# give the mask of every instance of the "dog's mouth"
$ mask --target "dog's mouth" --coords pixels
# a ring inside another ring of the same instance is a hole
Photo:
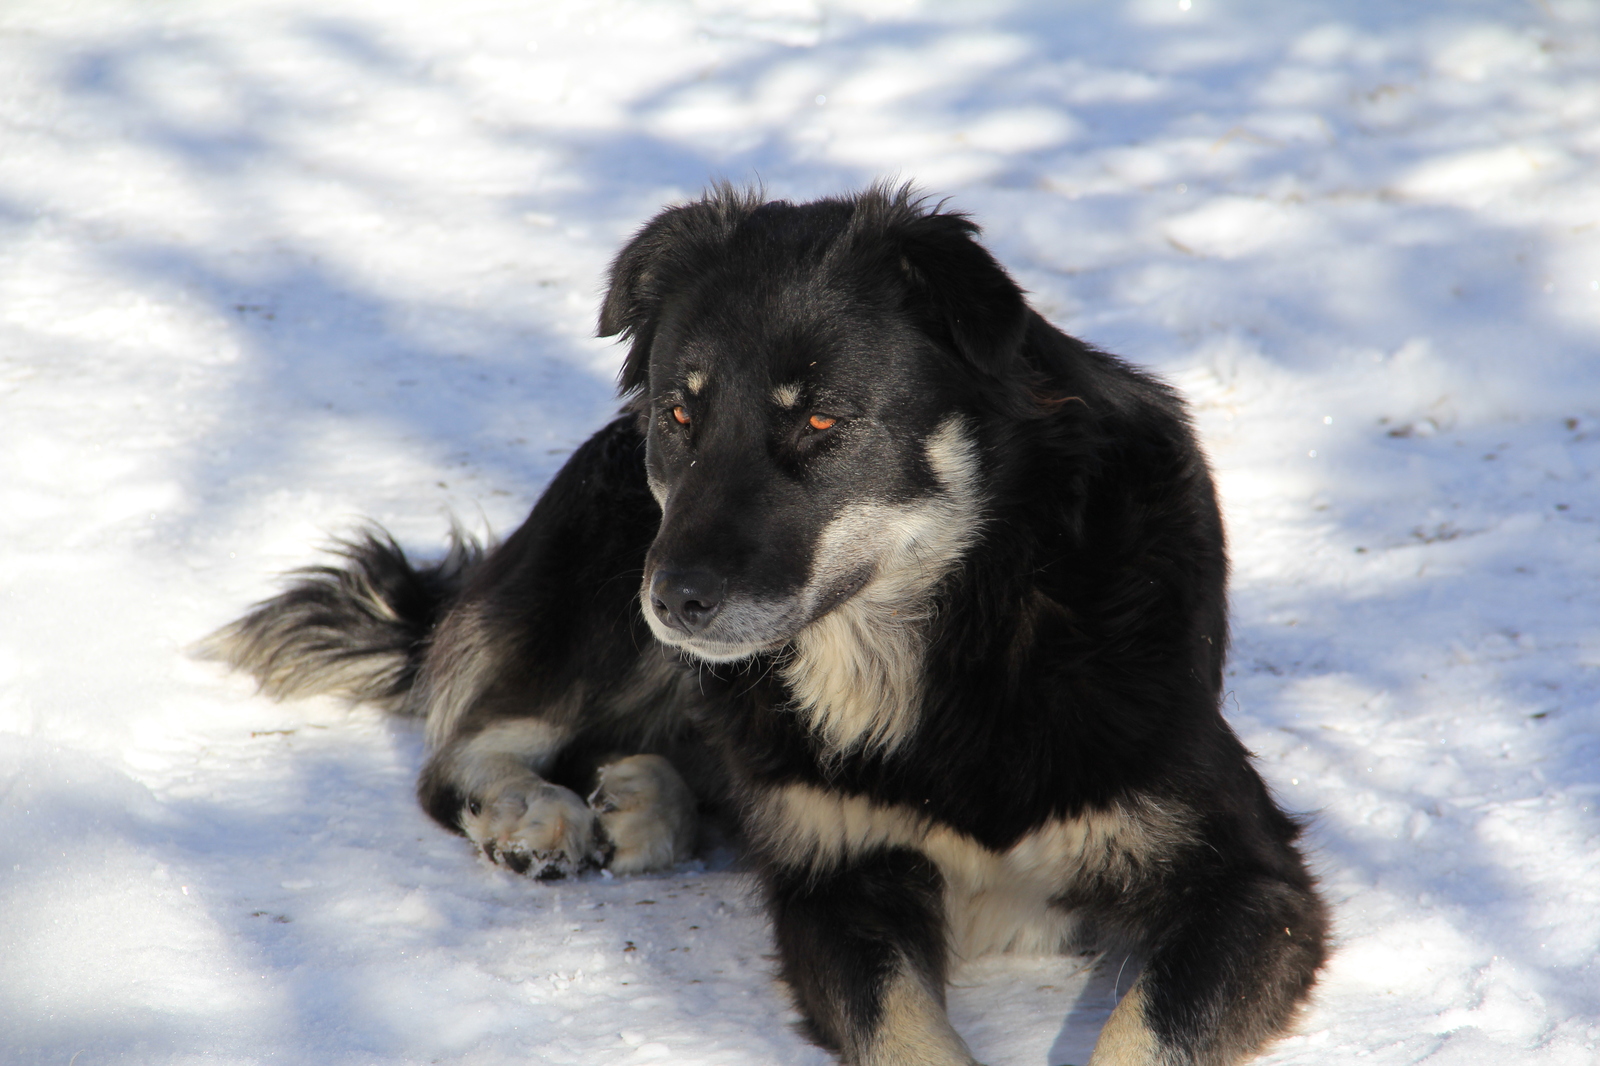
[[[807,624],[814,622],[829,613],[861,591],[872,578],[874,571],[869,567],[863,567],[854,572],[842,585],[838,586],[818,603]]]
[[[713,617],[707,622],[692,628],[673,623],[671,613],[654,602],[647,588],[641,597],[643,614],[654,636],[663,643],[708,662],[717,663],[734,662],[781,649],[801,626],[796,617],[798,604],[793,600],[756,600],[730,594],[718,603]]]
[[[795,596],[780,600],[744,600],[736,594],[729,596],[708,626],[695,632],[686,632],[667,623],[651,602],[648,591],[642,596],[645,620],[658,640],[702,660],[713,663],[729,663],[778,652],[793,641],[803,630],[858,594],[872,580],[873,568],[864,567],[855,571],[841,584],[835,585],[814,600],[803,591]]]
[[[762,654],[771,654],[780,651],[786,644],[788,640],[779,640],[768,643],[742,642],[727,642],[712,640],[701,637],[686,637],[677,634],[673,640],[662,640],[680,651],[705,662],[716,664],[741,662]]]

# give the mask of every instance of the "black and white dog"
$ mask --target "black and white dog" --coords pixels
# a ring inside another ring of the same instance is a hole
[[[1094,938],[1137,950],[1144,967],[1107,1022],[1091,1061],[1102,1066],[1236,1063],[1287,1029],[1324,959],[1327,917],[1295,844],[1297,824],[1277,807],[1219,709],[1227,628],[1225,539],[1210,475],[1178,397],[1156,380],[1061,333],[1028,308],[1017,285],[976,241],[972,222],[887,188],[797,206],[726,187],[652,219],[615,259],[599,330],[632,342],[620,377],[627,410],[575,452],[517,532],[486,554],[460,536],[444,561],[417,569],[378,531],[343,544],[339,565],[302,571],[289,589],[213,637],[209,648],[280,696],[330,691],[425,717],[430,754],[418,787],[424,808],[500,864],[547,879],[596,864],[624,873],[664,868],[691,854],[698,806],[734,811],[748,855],[763,884],[786,978],[817,1040],[851,1064],[970,1064],[943,1006],[951,961],[989,950],[1055,950]]]

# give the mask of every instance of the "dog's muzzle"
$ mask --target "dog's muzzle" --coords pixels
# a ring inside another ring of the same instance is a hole
[[[706,570],[677,571],[662,569],[655,573],[650,585],[650,605],[658,621],[674,630],[691,636],[705,630],[720,611],[726,590],[726,580]]]

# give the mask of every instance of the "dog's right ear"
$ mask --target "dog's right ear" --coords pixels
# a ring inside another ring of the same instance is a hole
[[[727,183],[715,187],[697,202],[665,209],[644,226],[622,249],[611,264],[609,289],[600,310],[598,336],[620,335],[632,343],[619,375],[619,391],[626,396],[644,388],[648,381],[650,354],[663,300],[715,262],[715,249],[726,242],[740,221],[758,207],[762,197],[759,189],[738,189]]]

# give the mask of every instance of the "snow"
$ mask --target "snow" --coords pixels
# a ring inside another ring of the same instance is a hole
[[[449,513],[498,531],[514,525],[566,453],[610,412],[617,349],[591,336],[601,275],[618,242],[659,206],[723,175],[799,199],[899,175],[976,213],[994,250],[1062,327],[1159,369],[1188,393],[1220,478],[1236,560],[1229,714],[1285,803],[1314,816],[1308,842],[1337,916],[1338,950],[1301,1027],[1266,1062],[1593,1063],[1600,1030],[1600,217],[1600,5],[1572,0],[1290,4],[1230,0],[923,4],[908,0],[501,3],[340,0],[152,4],[13,0],[0,11],[0,915],[0,1059],[8,1063],[826,1063],[793,1030],[759,908],[725,854],[658,876],[536,884],[481,865],[410,800],[422,742],[413,725],[323,700],[277,705],[182,651],[363,515],[424,553],[441,544]],[[1125,975],[1120,960],[996,958],[957,972],[951,1011],[981,1059],[996,1065],[1082,1063]]]

